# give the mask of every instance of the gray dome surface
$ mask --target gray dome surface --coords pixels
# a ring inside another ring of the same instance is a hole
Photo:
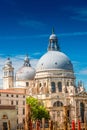
[[[73,71],[73,66],[71,62],[67,56],[63,53],[58,51],[49,51],[41,57],[37,65],[36,71],[46,70],[55,69],[60,69],[69,70]]]
[[[24,66],[20,68],[16,74],[16,80],[33,80],[35,75],[35,69],[31,67],[27,66]]]

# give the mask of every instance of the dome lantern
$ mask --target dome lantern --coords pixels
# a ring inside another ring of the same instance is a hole
[[[31,66],[30,63],[28,55],[27,54],[24,60],[24,66]]]
[[[7,66],[12,67],[12,62],[9,57],[8,57],[5,63],[5,68]]]
[[[58,44],[58,39],[55,33],[54,32],[54,28],[52,28],[52,33],[49,38],[49,40],[48,51],[59,51],[60,49],[59,45]]]

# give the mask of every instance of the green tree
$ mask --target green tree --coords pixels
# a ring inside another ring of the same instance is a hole
[[[36,119],[41,120],[42,118],[49,119],[50,117],[50,116],[47,110],[44,106],[42,102],[39,100],[33,97],[27,97],[26,99],[26,103],[30,105],[30,107],[31,113],[30,111],[31,115],[30,113],[31,119],[38,120]]]

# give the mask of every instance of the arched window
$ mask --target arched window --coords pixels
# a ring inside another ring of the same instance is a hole
[[[58,82],[58,91],[61,92],[62,92],[62,83],[60,82]]]
[[[60,101],[56,101],[53,105],[53,106],[58,107],[63,106],[63,103]]]
[[[84,123],[84,103],[80,103],[80,112],[81,118],[81,122]]]
[[[55,83],[56,82],[51,82],[51,92],[54,93],[56,92]]]

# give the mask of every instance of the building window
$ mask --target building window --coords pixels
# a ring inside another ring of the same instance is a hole
[[[4,76],[7,76],[7,72],[4,72]]]
[[[51,92],[54,93],[56,92],[55,83],[56,82],[51,82]]]
[[[17,125],[18,123],[18,118],[17,120]]]
[[[25,109],[23,107],[23,115],[25,115]]]
[[[40,82],[39,86],[41,87],[42,86]]]
[[[29,86],[29,82],[26,82],[26,86],[28,87]]]
[[[72,87],[74,85],[72,81],[71,84]]]
[[[25,95],[23,95],[23,98],[25,98]]]
[[[10,95],[7,94],[6,96],[8,97]]]
[[[68,81],[66,85],[69,86],[69,82]]]
[[[15,96],[18,98],[18,95]]]
[[[60,82],[58,82],[58,91],[61,92],[62,92],[62,83]]]
[[[13,95],[10,96],[13,97]]]
[[[13,105],[13,101],[11,101],[11,105]]]
[[[70,114],[70,110],[67,110],[67,116],[69,120]]]
[[[17,116],[18,114],[18,108],[17,110]]]
[[[81,122],[84,123],[84,103],[82,103],[84,102],[80,103],[80,112],[81,118]]]
[[[16,101],[16,105],[18,105],[18,101]]]
[[[65,87],[65,93],[68,93],[67,87]]]
[[[25,101],[23,101],[23,105],[25,105]]]

